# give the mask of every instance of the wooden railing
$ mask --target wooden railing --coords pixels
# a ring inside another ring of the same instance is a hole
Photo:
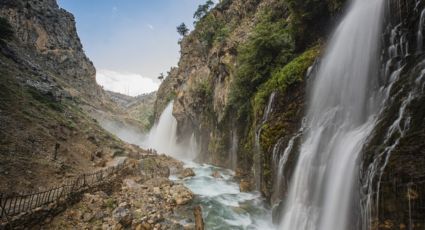
[[[75,178],[65,181],[62,185],[54,187],[44,191],[33,192],[28,194],[13,196],[5,196],[4,194],[0,194],[0,220],[3,221],[9,222],[11,218],[19,214],[31,212],[37,209],[53,203],[57,203],[61,200],[66,200],[75,194],[100,185],[112,180],[115,174],[124,167],[124,164],[120,164],[91,173],[83,174]]]

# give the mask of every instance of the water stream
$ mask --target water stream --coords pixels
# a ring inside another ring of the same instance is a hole
[[[192,205],[200,205],[202,206],[205,229],[212,230],[243,230],[248,229],[253,230],[257,229],[262,230],[274,229],[271,218],[271,211],[262,197],[260,193],[252,192],[240,192],[238,183],[234,178],[234,171],[206,164],[197,164],[193,162],[186,162],[186,167],[192,168],[197,176],[181,180],[176,176],[172,176],[171,179],[182,183],[190,189],[197,195]],[[213,172],[219,173],[221,178],[212,177]]]
[[[172,101],[164,111],[161,116],[158,123],[153,127],[145,141],[142,147],[155,149],[160,153],[165,153],[184,162],[186,167],[192,168],[196,175],[192,177],[184,179],[179,179],[177,175],[171,175],[170,179],[183,184],[193,191],[196,196],[192,205],[201,205],[206,229],[211,229],[224,230],[228,229],[255,230],[265,230],[274,228],[271,220],[272,216],[271,211],[266,202],[260,193],[252,192],[240,192],[239,185],[234,178],[234,171],[206,164],[198,164],[193,161],[199,151],[194,136],[190,140],[189,144],[181,144],[177,142],[176,133],[177,123],[172,114],[173,104]],[[237,145],[237,136],[231,138],[235,149]],[[217,171],[220,177],[214,177],[212,174]]]

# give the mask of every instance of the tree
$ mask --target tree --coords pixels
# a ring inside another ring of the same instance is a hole
[[[205,4],[201,5],[199,5],[197,10],[195,12],[193,18],[197,20],[199,20],[205,16],[210,8],[210,7],[214,5],[214,2],[212,0],[208,0]]]
[[[186,36],[189,31],[189,30],[185,24],[186,23],[182,23],[177,27],[177,31],[181,36],[185,37],[183,36]]]
[[[164,78],[164,74],[162,72],[159,77],[158,75],[158,78],[161,82]]]

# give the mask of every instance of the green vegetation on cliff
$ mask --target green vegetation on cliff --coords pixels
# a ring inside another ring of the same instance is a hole
[[[279,17],[269,11],[261,15],[261,20],[255,27],[252,34],[246,43],[241,45],[238,50],[238,66],[236,76],[230,95],[230,103],[233,108],[237,108],[238,116],[241,117],[248,114],[250,103],[247,99],[252,98],[259,86],[267,80],[275,69],[287,63],[293,57],[294,45],[293,37],[288,28],[288,24],[286,20]]]
[[[327,29],[329,22],[333,15],[340,11],[343,4],[346,0],[326,0],[328,1],[320,0],[286,0],[288,5],[291,17],[291,30],[294,36],[297,46],[297,50],[302,50],[310,44],[315,42],[318,37],[324,36],[328,32]]]
[[[254,102],[254,111],[262,111],[264,107],[267,102],[269,95],[274,91],[279,93],[284,94],[288,86],[289,87],[295,83],[303,81],[304,76],[305,76],[308,69],[312,65],[314,61],[320,53],[318,46],[315,46],[294,59],[289,63],[282,68],[278,68],[273,72],[271,77],[268,81],[261,85],[255,95]]]

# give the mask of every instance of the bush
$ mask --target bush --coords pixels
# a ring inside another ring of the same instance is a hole
[[[254,111],[261,112],[265,106],[267,102],[269,95],[274,91],[281,93],[285,93],[286,89],[293,84],[298,82],[302,82],[306,73],[308,69],[313,63],[316,58],[319,54],[321,49],[317,46],[308,50],[293,60],[282,68],[279,68],[274,71],[271,78],[261,86],[255,96],[254,101]]]
[[[227,36],[228,33],[224,34],[223,31],[224,31],[226,26],[226,22],[220,17],[216,17],[213,13],[209,13],[199,21],[196,25],[196,31],[197,31],[196,35],[203,45],[207,50],[210,49],[216,40],[217,36],[224,37],[222,36]]]
[[[213,95],[212,87],[209,81],[207,80],[200,80],[196,82],[190,90],[191,90],[191,94],[193,94],[195,98],[201,98],[207,102],[211,102]]]

